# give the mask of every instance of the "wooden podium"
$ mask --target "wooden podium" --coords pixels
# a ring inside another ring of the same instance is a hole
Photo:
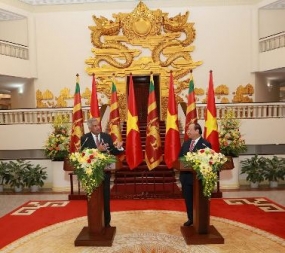
[[[192,168],[186,167],[181,161],[175,161],[174,168],[180,171],[191,171],[193,174],[194,183],[193,181],[193,192],[194,196],[193,197],[193,226],[181,226],[180,229],[185,241],[188,245],[209,244],[224,244],[224,239],[214,226],[210,225],[210,200],[203,195],[203,191],[202,182],[196,176],[196,172]]]
[[[116,227],[105,227],[104,220],[104,208],[103,187],[103,183],[97,188],[96,188],[90,197],[90,199],[87,199],[87,207],[88,227],[84,227],[79,234],[74,242],[75,246],[112,246],[112,245],[116,231]]]

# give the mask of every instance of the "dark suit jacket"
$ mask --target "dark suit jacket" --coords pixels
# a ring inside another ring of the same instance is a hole
[[[196,152],[197,150],[206,148],[207,147],[211,148],[211,144],[208,141],[201,137],[197,143],[196,144],[192,152]],[[189,150],[192,139],[188,139],[190,140],[185,141],[182,146],[179,154],[179,157],[181,157],[187,154],[188,151],[189,153]]]
[[[180,180],[182,185],[186,183],[187,184],[193,184],[193,176],[192,172],[188,171],[181,171],[180,174]],[[211,144],[208,141],[201,137],[197,143],[196,144],[192,152],[196,152],[197,150],[206,148],[207,147],[211,148]],[[182,146],[179,155],[179,157],[182,157],[187,154],[188,151],[189,153],[189,150],[192,139],[188,139],[190,140],[185,141]]]
[[[118,155],[122,153],[123,151],[118,150],[114,145],[111,137],[109,134],[102,132],[100,132],[100,139],[101,143],[102,141],[106,144],[108,144],[108,151],[113,155]],[[81,150],[83,150],[86,148],[97,148],[97,147],[91,132],[89,132],[81,137]]]

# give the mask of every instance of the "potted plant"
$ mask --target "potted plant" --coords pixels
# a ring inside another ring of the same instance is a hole
[[[248,181],[251,183],[251,188],[257,188],[260,182],[264,181],[264,175],[263,171],[266,164],[266,158],[262,157],[259,157],[256,153],[254,156],[241,161],[241,174],[247,174],[246,179]]]
[[[10,180],[9,179],[9,184],[13,189],[14,187],[15,192],[20,192],[24,189],[23,188],[25,185],[24,177],[25,173],[26,170],[29,165],[28,163],[22,160],[18,160],[16,161],[9,161],[9,163],[7,164],[9,172]]]
[[[223,119],[221,119],[219,129],[220,129],[219,133],[220,151],[220,152],[226,156],[231,157],[238,157],[240,153],[244,152],[248,149],[247,148],[245,144],[245,140],[243,139],[239,130],[240,125],[240,121],[236,118],[233,110],[228,110]]]
[[[29,162],[24,174],[24,181],[26,186],[29,187],[31,192],[37,192],[39,189],[40,186],[41,188],[44,184],[44,180],[48,179],[47,178],[47,176],[46,167],[42,167],[41,165],[37,164],[38,165],[33,165]]]
[[[280,157],[274,156],[271,158],[266,158],[266,165],[263,170],[263,175],[265,179],[269,181],[270,185],[271,188],[279,186],[278,185],[278,180],[284,180],[285,176],[285,159]]]
[[[66,116],[61,114],[56,116],[53,122],[53,130],[52,132],[48,137],[44,146],[44,148],[45,156],[50,159],[54,161],[64,161],[64,159],[68,157],[69,153],[69,145],[70,141],[69,128],[69,123],[68,116]]]
[[[4,184],[8,184],[10,179],[10,176],[7,164],[7,162],[2,162],[1,160],[0,165],[0,192],[3,192],[4,188]]]

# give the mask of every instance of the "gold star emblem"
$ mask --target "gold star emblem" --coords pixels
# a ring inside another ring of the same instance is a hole
[[[178,118],[176,113],[176,115],[172,115],[168,112],[170,111],[167,111],[167,115],[166,128],[166,134],[170,128],[174,129],[174,130],[178,131],[178,127],[176,123]]]
[[[127,125],[127,134],[132,130],[134,130],[138,132],[139,132],[138,126],[137,121],[138,123],[138,116],[132,116],[132,115],[128,110]]]
[[[218,131],[217,126],[217,120],[216,118],[212,116],[211,112],[208,109],[207,111],[207,119],[205,123],[206,129],[207,127],[206,135],[206,139],[209,136],[212,131]]]

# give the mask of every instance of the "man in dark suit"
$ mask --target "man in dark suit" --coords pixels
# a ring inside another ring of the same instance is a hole
[[[203,149],[207,147],[211,148],[211,144],[209,142],[202,138],[202,131],[201,126],[197,123],[193,123],[188,126],[187,132],[189,139],[183,143],[178,157],[182,157],[188,153],[186,152],[195,152],[200,149]],[[183,196],[185,200],[187,215],[188,219],[184,224],[184,226],[189,226],[193,224],[193,176],[192,172],[188,171],[181,171],[180,174],[180,181],[181,183]]]
[[[86,134],[81,137],[81,150],[88,148],[96,148],[102,152],[107,152],[113,155],[117,155],[121,154],[124,150],[122,146],[122,141],[115,146],[110,135],[101,131],[101,126],[100,122],[95,118],[91,118],[87,121],[87,125],[90,131],[90,132]],[[103,183],[104,211],[104,215],[105,227],[109,227],[111,219],[110,208],[110,172],[105,172],[105,175]]]

